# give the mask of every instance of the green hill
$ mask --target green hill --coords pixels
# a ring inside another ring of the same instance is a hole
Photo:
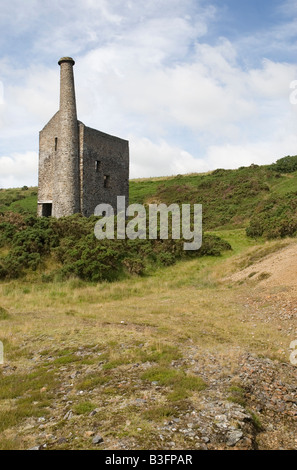
[[[276,166],[259,166],[254,165],[234,170],[227,170],[219,169],[207,174],[179,175],[175,177],[161,179],[135,180],[130,183],[130,203],[148,203],[152,202],[169,204],[174,203],[188,203],[192,204],[199,203],[203,205],[203,218],[204,228],[208,230],[223,228],[242,228],[248,226],[255,213],[262,210],[263,204],[268,203],[278,204],[287,199],[288,195],[292,198],[297,200],[297,171],[290,173],[279,173]]]
[[[268,450],[296,448],[294,401],[296,394],[296,372],[289,347],[296,338],[296,283],[294,254],[296,250],[296,239],[267,241],[267,238],[285,237],[289,232],[296,236],[297,178],[296,157],[286,157],[274,165],[215,171],[210,173],[130,181],[131,202],[203,203],[205,229],[202,250],[186,254],[181,248],[181,242],[173,240],[96,240],[93,234],[96,217],[84,218],[78,215],[57,219],[36,217],[36,188],[0,190],[0,339],[4,347],[4,366],[0,366],[0,450],[22,450],[34,448],[52,450],[149,449]],[[230,436],[242,437],[230,448]]]
[[[277,216],[280,206],[293,205],[296,198],[297,188],[297,157],[285,157],[275,164],[267,166],[252,165],[234,170],[219,169],[206,174],[194,174],[135,180],[130,180],[130,204],[135,203],[145,204],[154,203],[203,204],[203,221],[205,230],[212,230],[222,228],[246,228],[256,214],[270,209],[273,205]],[[20,189],[14,189],[0,190],[0,212],[14,212],[25,214],[35,215],[37,203],[37,188],[30,188],[24,187]],[[258,229],[257,236],[262,231]]]
[[[130,181],[130,203],[140,203],[146,205],[154,203],[202,204],[204,237],[202,249],[197,252],[185,252],[182,247],[182,240],[106,240],[98,242],[93,233],[95,218],[86,219],[78,215],[57,220],[50,218],[37,219],[36,215],[37,197],[37,188],[28,188],[0,190],[0,279],[15,278],[36,270],[49,280],[57,275],[61,278],[75,276],[88,281],[115,280],[127,275],[148,274],[159,266],[168,266],[185,257],[209,255],[216,256],[240,243],[248,244],[247,237],[267,239],[295,236],[297,232],[297,157],[285,157],[274,164],[267,166],[252,165],[234,170],[219,169],[206,174],[193,174],[170,177],[135,180]]]
[[[35,215],[37,208],[37,188],[35,187],[28,188],[26,185],[22,188],[0,189],[0,213],[10,212],[14,212]]]

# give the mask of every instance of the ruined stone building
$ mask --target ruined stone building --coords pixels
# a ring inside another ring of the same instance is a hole
[[[117,196],[125,196],[128,205],[129,179],[129,146],[128,141],[112,136],[86,126],[77,119],[75,92],[73,72],[74,60],[69,57],[60,58],[60,109],[46,125],[40,133],[39,144],[39,178],[38,201],[38,215],[60,217],[79,213],[87,217],[93,214],[96,206],[102,203],[111,204],[116,213]]]

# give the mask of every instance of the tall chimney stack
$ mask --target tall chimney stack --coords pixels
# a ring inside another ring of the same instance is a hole
[[[75,63],[73,59],[69,57],[64,57],[59,60],[60,70],[60,99],[59,122],[59,134],[56,140],[56,152],[54,170],[53,216],[58,217],[65,216],[80,212],[79,159],[79,150],[78,125],[76,107],[73,67]]]

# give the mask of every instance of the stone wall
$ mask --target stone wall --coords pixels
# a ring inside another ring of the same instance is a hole
[[[128,205],[129,191],[129,146],[128,141],[112,136],[91,128],[87,127],[80,123],[80,127],[81,151],[81,204],[82,214],[87,217],[94,214],[94,210],[97,205],[101,203],[106,203],[111,204],[116,213],[117,200],[117,196],[126,196],[126,205]]]
[[[55,140],[58,136],[59,132],[59,113],[58,111],[39,134],[39,165],[38,188],[38,208],[37,212],[38,216],[42,216],[42,204],[45,203],[52,202],[53,196],[54,161],[56,151],[55,148]]]

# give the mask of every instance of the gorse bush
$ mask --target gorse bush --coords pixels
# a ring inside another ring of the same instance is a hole
[[[270,169],[280,173],[292,173],[296,171],[297,171],[297,156],[287,156],[285,157],[280,159],[274,164],[270,165]]]
[[[170,266],[180,259],[207,255],[218,256],[222,251],[232,249],[228,243],[215,236],[205,235],[202,248],[198,251],[183,251],[183,240],[159,240],[132,240],[128,239],[122,240],[97,240],[94,234],[94,227],[97,219],[95,217],[85,218],[79,215],[59,219],[49,218],[39,218],[31,216],[12,215],[8,213],[0,217],[0,245],[5,248],[5,255],[0,256],[0,278],[5,279],[17,278],[37,269],[42,270],[44,264],[49,257],[54,261],[54,268],[51,273],[44,276],[43,280],[49,280],[56,276],[64,279],[73,276],[88,281],[96,282],[105,280],[112,281],[127,275],[144,275],[159,266]]]
[[[119,277],[121,250],[117,249],[110,240],[104,240],[99,242],[93,235],[88,235],[78,240],[71,238],[63,239],[60,245],[55,251],[56,258],[63,266],[60,271],[63,277],[67,277],[73,275],[85,280],[96,281],[106,280],[111,281]]]
[[[297,192],[295,193],[290,193],[283,196],[273,197],[269,198],[267,201],[263,201],[256,210],[254,215],[251,219],[250,223],[246,230],[247,235],[250,237],[260,237],[262,236],[268,239],[279,238],[283,238],[287,236],[295,236],[297,233]]]

